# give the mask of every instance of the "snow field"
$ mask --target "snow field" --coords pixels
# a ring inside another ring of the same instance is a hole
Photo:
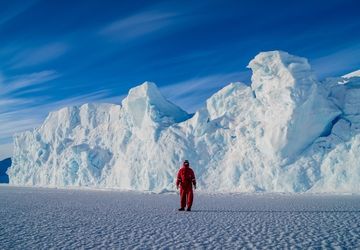
[[[0,184],[0,245],[2,249],[357,249],[360,245],[360,195],[295,195],[273,194],[233,194],[196,192],[192,212],[177,212],[179,204],[178,194],[174,192],[163,193],[82,189],[59,189],[19,187]]]

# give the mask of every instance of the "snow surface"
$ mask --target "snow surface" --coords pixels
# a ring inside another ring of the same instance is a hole
[[[182,161],[188,159],[196,173],[199,190],[239,192],[257,191],[280,192],[319,192],[360,193],[360,167],[358,163],[360,156],[360,77],[340,78],[328,78],[320,83],[305,58],[297,57],[281,51],[261,52],[248,65],[253,71],[251,87],[239,82],[229,84],[206,101],[206,106],[192,116],[164,99],[154,83],[147,82],[129,91],[129,95],[122,101],[122,105],[92,103],[77,107],[69,107],[50,113],[43,125],[35,130],[14,135],[14,153],[12,165],[7,172],[11,183],[17,185],[90,187],[135,190],[175,190],[174,179]]]
[[[192,212],[178,212],[179,196],[174,192],[167,192],[159,194],[148,192],[105,191],[85,189],[57,189],[18,187],[0,184],[0,244],[2,249],[357,249],[360,245],[360,197],[356,195],[293,195],[271,194],[213,194],[196,192]]]

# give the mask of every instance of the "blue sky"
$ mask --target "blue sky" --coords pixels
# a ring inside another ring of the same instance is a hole
[[[130,89],[147,81],[155,82],[165,97],[191,114],[204,105],[207,98],[232,81],[241,81],[250,85],[251,70],[245,67],[261,51],[282,50],[291,54],[307,58],[320,80],[328,76],[339,76],[360,69],[360,2],[356,0],[319,1],[315,0],[291,1],[243,1],[211,0],[185,1],[121,1],[13,0],[0,0],[0,159],[10,155],[13,133],[25,131],[41,125],[49,112],[68,106],[79,105],[90,102],[101,102],[120,103]]]

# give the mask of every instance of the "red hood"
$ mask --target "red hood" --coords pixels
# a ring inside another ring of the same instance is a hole
[[[187,167],[184,162],[183,164],[183,167],[188,168],[190,167],[190,163],[188,163]]]

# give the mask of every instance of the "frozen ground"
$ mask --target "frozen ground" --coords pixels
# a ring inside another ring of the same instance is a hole
[[[178,212],[178,194],[170,192],[159,194],[134,192],[75,189],[54,189],[0,185],[0,249],[355,249],[360,247],[360,195],[293,195],[271,194],[222,194],[196,193],[192,212]]]

